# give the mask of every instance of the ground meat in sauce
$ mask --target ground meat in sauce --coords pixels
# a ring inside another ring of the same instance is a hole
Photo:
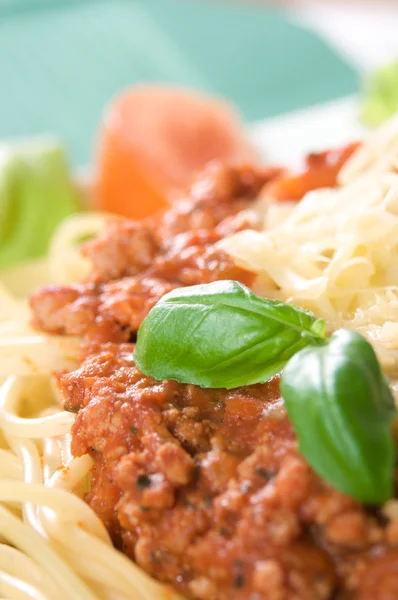
[[[59,377],[67,409],[78,413],[73,432],[72,452],[77,456],[88,452],[93,458],[92,484],[87,500],[111,532],[115,544],[153,576],[180,589],[185,596],[197,600],[389,600],[398,599],[398,520],[387,520],[377,507],[366,508],[331,488],[314,473],[298,453],[296,440],[279,395],[278,377],[265,384],[231,390],[206,390],[170,381],[158,382],[139,373],[132,360],[133,342],[139,324],[156,301],[174,287],[224,278],[237,279],[250,285],[251,275],[238,267],[214,245],[224,235],[257,224],[248,210],[262,187],[276,172],[212,166],[193,186],[189,196],[160,217],[141,222],[113,221],[104,233],[84,248],[93,265],[91,281],[68,287],[51,287],[40,290],[31,298],[36,326],[51,332],[83,335],[86,358],[79,370]]]
[[[90,341],[105,342],[109,341],[120,342],[129,341],[129,336],[138,329],[139,325],[152,307],[162,296],[175,288],[179,284],[157,278],[137,277],[127,277],[122,279],[101,284],[77,284],[69,287],[51,286],[38,291],[31,297],[31,305],[35,315],[35,322],[42,328],[53,333],[86,336]]]
[[[247,166],[238,168],[211,164],[205,172],[193,185],[189,195],[178,202],[163,215],[140,222],[118,219],[111,222],[102,235],[84,245],[83,252],[92,262],[93,269],[89,282],[70,286],[53,286],[39,289],[30,300],[36,326],[52,333],[82,335],[89,344],[107,341],[124,342],[133,340],[139,325],[150,309],[165,293],[176,287],[210,282],[221,279],[235,279],[250,286],[253,274],[236,266],[228,255],[214,245],[224,236],[240,230],[259,226],[260,222],[254,214],[247,211],[261,189],[278,171],[274,169],[256,170]]]
[[[104,521],[118,546],[148,572],[162,581],[173,583],[189,597],[204,600],[322,600],[340,598],[357,598],[361,600],[391,600],[397,597],[398,535],[373,512],[331,488],[314,473],[298,453],[296,440],[281,401],[277,376],[266,384],[231,390],[205,390],[171,381],[158,382],[141,374],[135,367],[132,358],[133,345],[108,344],[96,355],[87,359],[79,370],[60,377],[67,410],[79,410],[73,430],[72,454],[79,456],[88,452],[95,461],[91,490],[86,500]]]

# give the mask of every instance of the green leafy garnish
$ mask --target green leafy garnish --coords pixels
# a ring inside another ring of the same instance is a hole
[[[288,363],[282,375],[281,390],[288,412],[298,438],[300,451],[316,471],[335,487],[365,503],[383,502],[392,496],[395,449],[390,427],[395,414],[394,400],[372,347],[361,335],[348,330],[340,330],[333,334],[328,345],[319,348],[309,347],[296,354]]]
[[[398,109],[398,61],[395,61],[369,74],[365,81],[365,85],[364,98],[362,103],[361,116],[364,123],[369,126],[377,126],[394,114]]]
[[[0,269],[26,259],[42,256],[46,253],[51,236],[55,228],[64,218],[80,209],[80,200],[70,178],[64,153],[57,143],[50,141],[37,140],[29,143],[0,144]]]
[[[309,312],[282,302],[260,298],[243,285],[234,281],[220,281],[209,284],[177,289],[164,296],[150,312],[140,327],[134,357],[137,366],[145,373],[149,373],[158,380],[172,379],[205,387],[215,387],[232,388],[266,381],[282,369],[291,356],[310,343],[322,343],[324,339],[324,324]]]
[[[170,379],[201,386],[230,388],[264,382],[283,369],[281,391],[298,439],[300,450],[314,470],[336,488],[365,503],[381,503],[392,496],[395,453],[392,425],[396,412],[392,395],[371,345],[359,334],[346,330],[339,330],[328,340],[324,334],[324,323],[307,310],[278,301],[260,298],[240,283],[232,281],[220,281],[210,284],[178,289],[164,296],[149,313],[139,329],[134,359],[141,371],[159,380]]]

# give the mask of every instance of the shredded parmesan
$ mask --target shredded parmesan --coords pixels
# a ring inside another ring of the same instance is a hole
[[[373,342],[387,366],[398,367],[398,114],[356,151],[339,174],[340,187],[332,189],[319,189],[309,193],[293,207],[281,208],[281,216],[277,217],[277,204],[269,206],[263,231],[246,230],[222,240],[219,245],[228,252],[237,264],[257,274],[256,292],[298,304],[315,312],[317,316],[325,318],[329,331],[342,326],[350,327],[362,332]]]

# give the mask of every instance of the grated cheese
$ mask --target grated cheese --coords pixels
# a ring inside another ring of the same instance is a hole
[[[339,175],[340,187],[332,189],[319,189],[309,193],[296,205],[282,206],[279,219],[277,204],[269,202],[263,231],[245,230],[222,240],[218,243],[239,265],[257,274],[255,289],[257,293],[295,303],[314,311],[317,316],[325,318],[329,331],[342,326],[354,328],[364,334],[373,342],[385,365],[391,368],[398,368],[398,114],[367,140],[346,163]]]

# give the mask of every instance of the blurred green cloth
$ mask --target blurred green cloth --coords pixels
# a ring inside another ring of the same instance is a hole
[[[74,163],[82,165],[89,162],[101,113],[105,103],[117,90],[134,82],[161,81],[181,84],[227,96],[236,103],[247,120],[256,120],[356,92],[358,75],[330,47],[313,33],[296,25],[281,12],[260,5],[208,0],[0,0],[0,137],[23,136],[50,132],[59,136],[68,146]]]

